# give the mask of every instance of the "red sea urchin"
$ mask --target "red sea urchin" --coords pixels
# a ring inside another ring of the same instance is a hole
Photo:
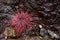
[[[34,22],[32,22],[33,18],[32,19],[32,15],[27,12],[25,12],[21,11],[21,12],[16,13],[13,17],[9,22],[13,27],[15,29],[16,33],[17,34],[21,34],[22,33],[34,25]]]

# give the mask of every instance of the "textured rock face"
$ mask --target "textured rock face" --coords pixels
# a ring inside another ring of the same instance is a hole
[[[8,4],[15,4],[19,2],[19,0],[1,0],[1,2]]]
[[[31,35],[29,36],[35,35],[35,37],[37,33],[38,36],[42,35],[40,36],[44,36],[43,40],[48,39],[49,40],[49,38],[53,38],[50,40],[55,40],[59,38],[60,32],[60,0],[0,0],[0,34],[4,33],[6,35],[7,33],[7,36],[14,36],[15,35],[14,31],[13,31],[11,30],[15,30],[16,33],[19,34],[21,33],[22,35],[23,31],[25,35],[25,31],[25,30],[29,31],[27,32],[26,35]],[[21,12],[20,13],[21,9],[25,10],[24,11],[23,13],[23,11]],[[32,28],[31,30],[26,30],[29,29],[31,26]],[[4,36],[2,34],[2,36],[0,35],[3,39]],[[34,40],[35,38],[34,39],[32,38],[28,40]],[[36,24],[35,23],[34,27],[32,27],[33,25],[35,22]],[[29,13],[33,14],[33,16],[29,15],[31,14]],[[39,25],[42,25],[42,27],[39,27]],[[36,38],[36,40],[40,40],[38,39]],[[11,25],[12,29],[10,27]],[[35,12],[33,13],[30,12]],[[9,29],[8,27],[9,25]]]

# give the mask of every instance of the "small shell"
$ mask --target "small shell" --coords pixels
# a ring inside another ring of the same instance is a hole
[[[6,36],[15,37],[15,30],[14,29],[10,27],[6,27],[4,33]]]

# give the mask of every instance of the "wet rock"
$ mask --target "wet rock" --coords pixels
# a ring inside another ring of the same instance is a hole
[[[43,36],[47,35],[47,30],[43,28],[41,28],[40,33],[41,36]]]

